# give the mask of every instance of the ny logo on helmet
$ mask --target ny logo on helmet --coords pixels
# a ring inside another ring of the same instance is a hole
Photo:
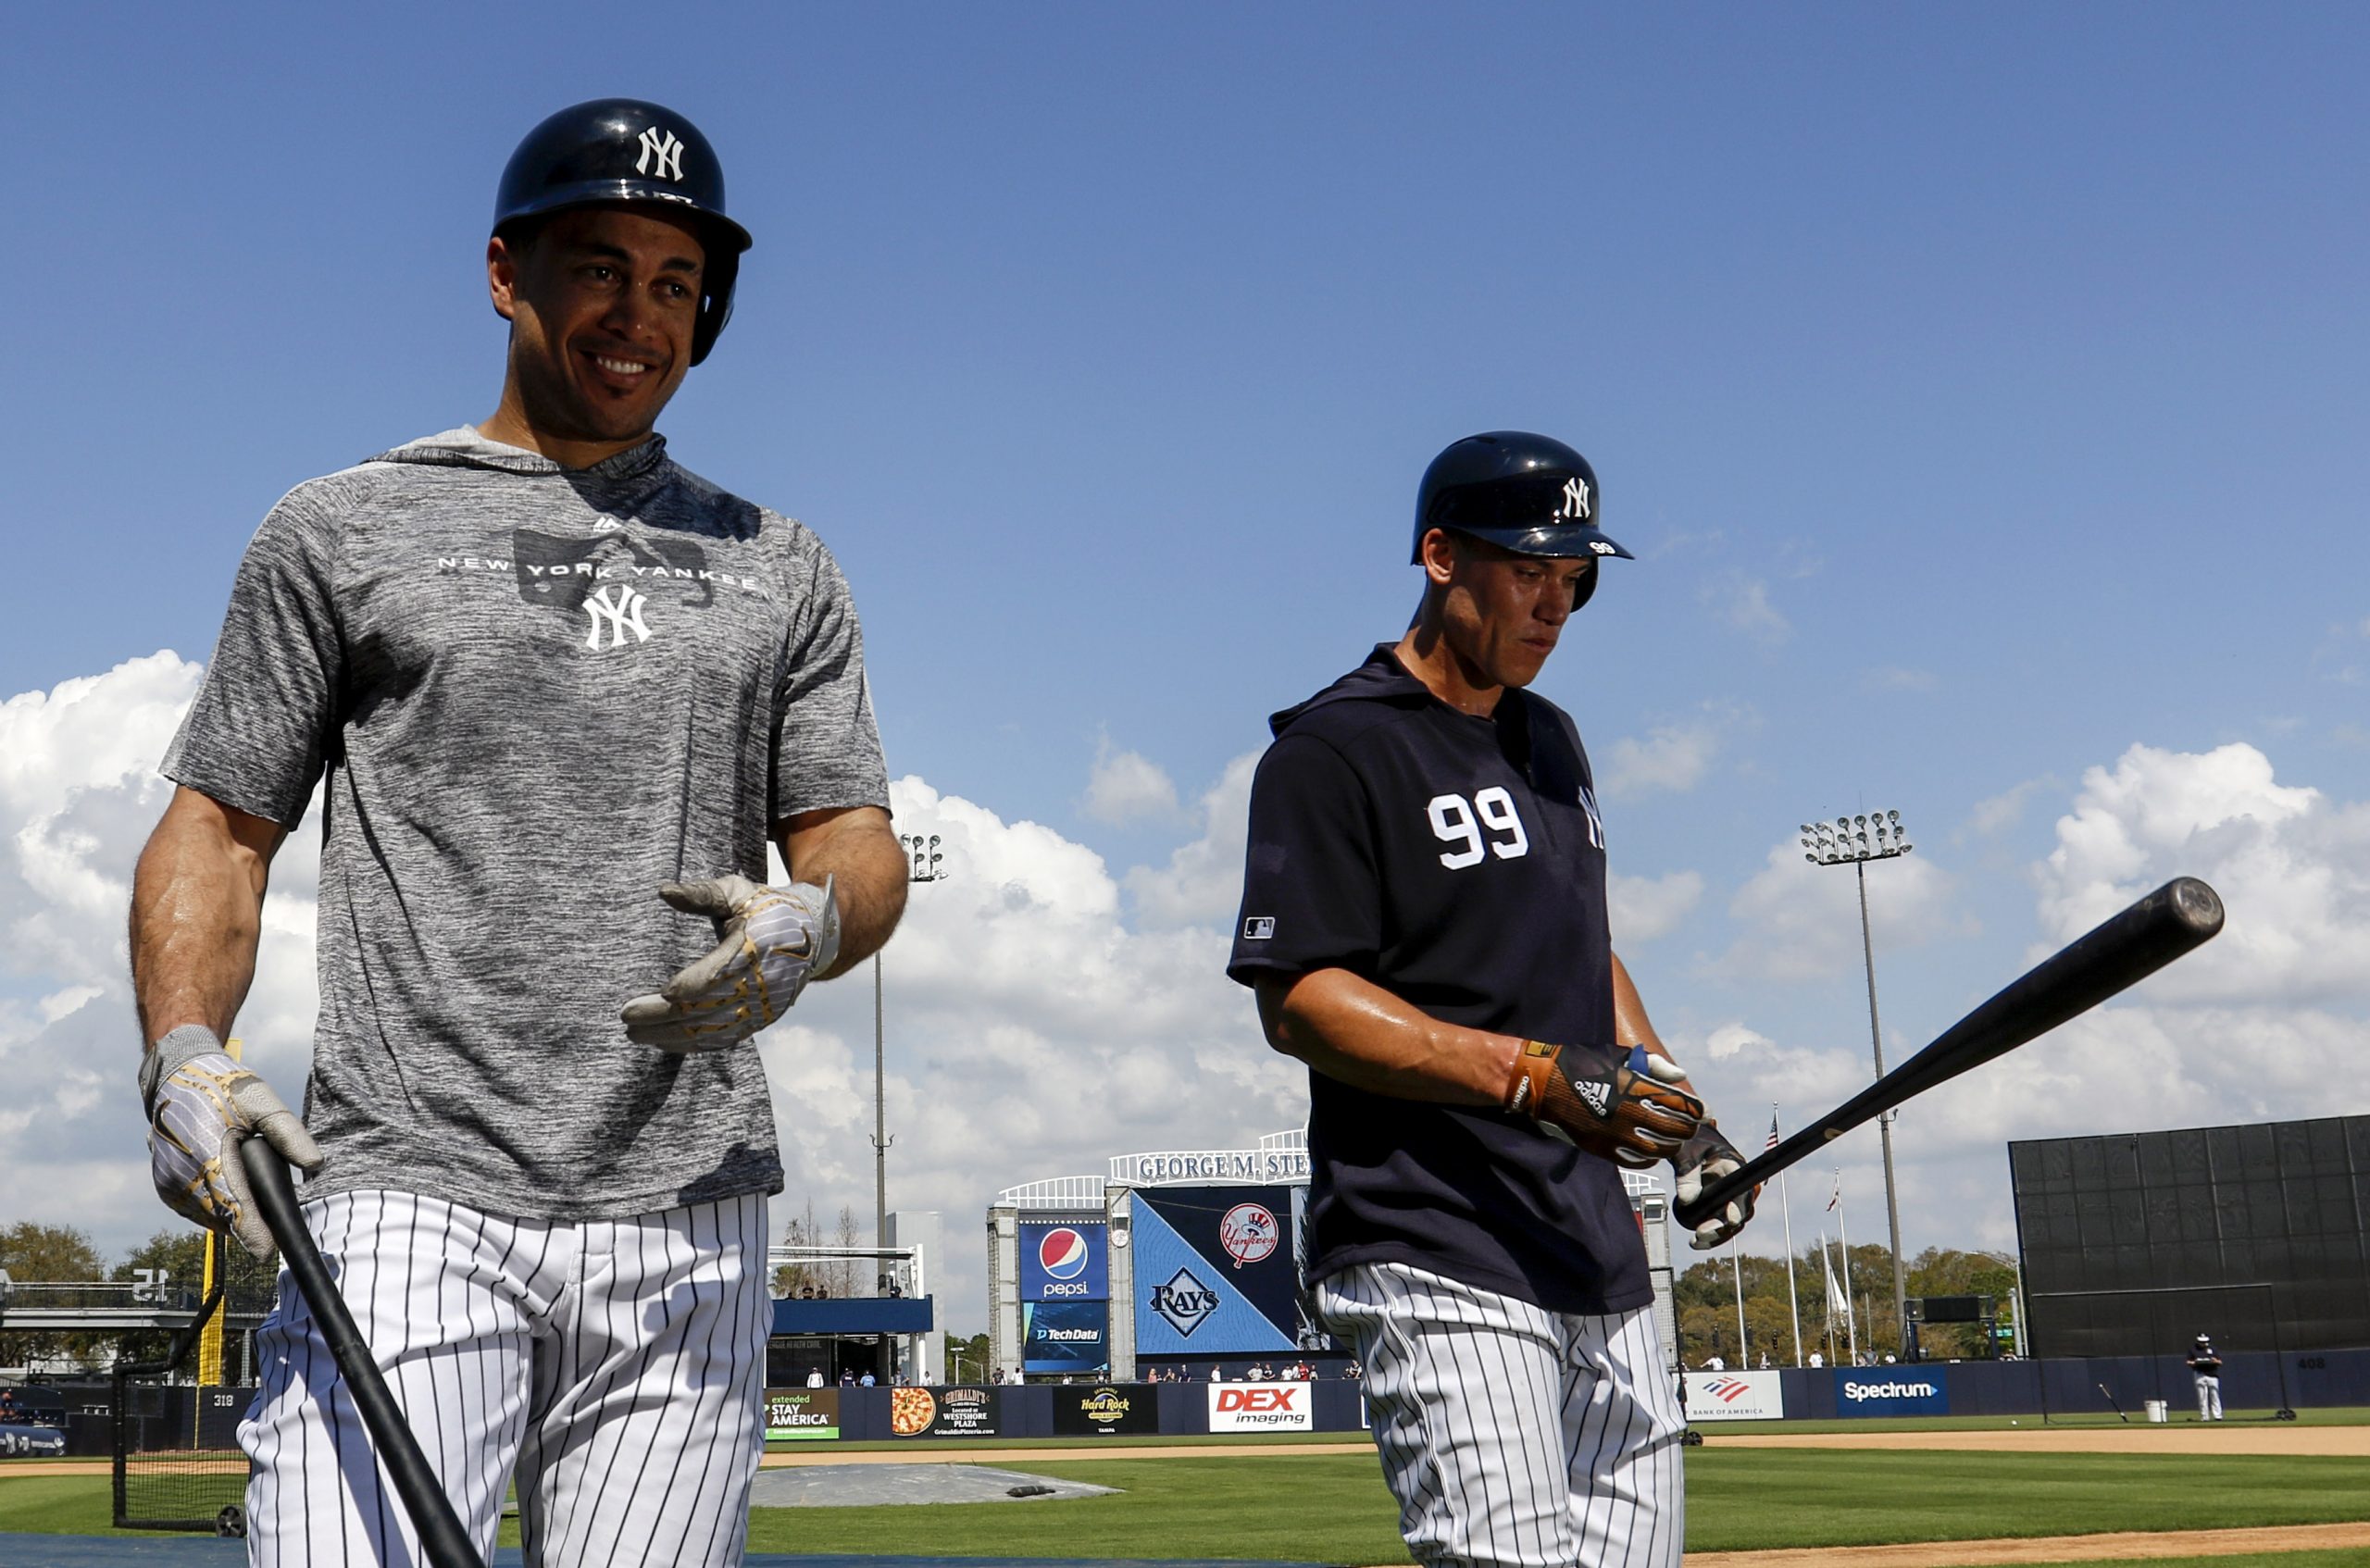
[[[637,159],[637,173],[653,174],[659,178],[679,180],[683,178],[681,156],[684,143],[670,131],[649,127],[640,134],[640,155]],[[655,157],[655,170],[651,166]]]
[[[1590,517],[1590,495],[1587,482],[1577,477],[1567,479],[1563,491],[1562,504],[1557,513],[1556,516],[1585,520]]]

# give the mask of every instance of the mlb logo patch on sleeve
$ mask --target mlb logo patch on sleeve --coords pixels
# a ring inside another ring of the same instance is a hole
[[[1273,939],[1276,922],[1273,917],[1247,917],[1243,923],[1242,937],[1244,940],[1262,940]]]

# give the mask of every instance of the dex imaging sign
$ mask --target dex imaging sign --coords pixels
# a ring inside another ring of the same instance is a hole
[[[1840,1370],[1835,1373],[1837,1413],[1846,1417],[1947,1414],[1950,1407],[1942,1375],[1896,1367],[1858,1371]]]
[[[1313,1431],[1313,1399],[1310,1383],[1303,1382],[1277,1383],[1213,1384],[1208,1387],[1209,1429],[1214,1433],[1287,1430]]]

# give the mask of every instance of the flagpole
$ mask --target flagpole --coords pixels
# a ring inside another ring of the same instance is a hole
[[[1839,1167],[1835,1174],[1835,1198],[1834,1206],[1838,1219],[1840,1245],[1843,1267],[1843,1287],[1849,1344],[1852,1363],[1857,1365],[1856,1316],[1853,1306],[1847,1224],[1840,1198]]]
[[[1750,1364],[1740,1268],[1740,1252],[1731,1252],[1732,1276],[1735,1283],[1738,1321],[1740,1334],[1739,1363],[1738,1371],[1749,1370]]]
[[[1825,1285],[1821,1316],[1827,1363],[1831,1367],[1835,1363],[1835,1346],[1832,1319],[1837,1289],[1831,1258],[1823,1228],[1819,1237],[1819,1251]]]
[[[1794,1365],[1800,1369],[1803,1361],[1801,1338],[1794,1251],[1791,1239],[1790,1216],[1785,1172],[1779,1173],[1781,1215],[1783,1219],[1787,1262],[1788,1294],[1793,1336]],[[1777,1146],[1778,1130],[1778,1107],[1773,1101],[1770,1149]]]

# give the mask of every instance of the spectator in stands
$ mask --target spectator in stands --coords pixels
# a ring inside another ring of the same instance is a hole
[[[805,1378],[805,1387],[812,1388],[818,1388],[825,1386],[824,1375],[819,1368],[812,1368]]]
[[[23,1420],[23,1412],[13,1388],[0,1388],[0,1424],[15,1423]]]
[[[860,1387],[867,1388],[871,1388],[876,1386],[875,1375],[867,1369],[857,1380]]]
[[[840,1380],[842,1387],[854,1387],[855,1383],[855,1377],[852,1369],[845,1369],[842,1372]]]
[[[1363,1376],[1363,1370],[1359,1362],[1353,1358],[1344,1363],[1342,1374],[1344,1380],[1360,1380]]]
[[[1810,1368],[1816,1369],[1824,1366],[1823,1352],[1814,1350],[1808,1355],[1807,1363]]]

